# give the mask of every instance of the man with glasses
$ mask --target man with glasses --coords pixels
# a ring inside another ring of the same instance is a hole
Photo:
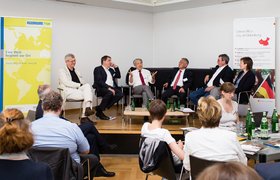
[[[92,102],[93,96],[92,89],[90,85],[84,81],[80,73],[75,69],[76,61],[74,54],[67,54],[65,57],[65,61],[66,65],[65,67],[59,70],[59,87],[64,90],[63,91],[64,95],[66,99],[81,100],[83,99],[83,110],[82,117],[86,117],[94,114],[94,110],[92,110]]]
[[[192,102],[196,105],[200,97],[205,96],[211,95],[217,99],[219,99],[220,94],[219,89],[220,91],[220,86],[225,82],[231,82],[232,84],[234,75],[232,70],[228,65],[229,60],[229,56],[226,54],[220,54],[217,61],[217,65],[216,67],[212,69],[212,73],[205,76],[204,80],[205,86],[198,89],[190,94],[189,96]]]

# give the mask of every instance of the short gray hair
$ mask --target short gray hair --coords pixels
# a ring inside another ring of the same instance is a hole
[[[50,111],[57,112],[61,109],[63,102],[63,100],[62,96],[58,93],[54,91],[53,91],[49,92],[49,93],[45,95],[44,99],[42,101],[42,106],[44,111]]]
[[[69,54],[66,54],[64,59],[66,60],[68,57],[75,58],[75,55],[71,53],[67,53]]]

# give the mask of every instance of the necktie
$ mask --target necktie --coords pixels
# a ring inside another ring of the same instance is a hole
[[[180,70],[178,75],[177,76],[173,86],[173,90],[175,90],[177,86],[178,82],[180,78],[181,72],[183,71]]]
[[[146,85],[142,74],[140,69],[139,71],[139,75],[142,85]]]

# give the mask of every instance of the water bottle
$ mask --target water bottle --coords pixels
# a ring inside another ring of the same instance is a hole
[[[251,114],[248,119],[249,120],[245,119],[247,120],[246,125],[247,136],[248,140],[251,140],[252,138],[252,132],[253,130],[252,125],[252,121]]]
[[[249,107],[247,112],[246,119],[245,123],[247,124],[245,124],[246,128],[246,133],[248,133],[248,127],[247,127],[249,119],[251,118],[251,111]]]
[[[268,137],[268,121],[266,116],[266,112],[263,112],[263,116],[261,122],[261,139],[267,139]]]
[[[170,109],[170,100],[168,99],[166,104],[166,108],[169,109]]]
[[[135,111],[135,104],[134,97],[131,102],[131,111]]]
[[[252,136],[252,138],[255,138],[256,137],[255,132],[256,127],[254,119],[254,118],[252,115],[251,122]]]
[[[177,109],[180,109],[180,99],[178,97],[177,102]]]
[[[271,122],[272,124],[272,133],[278,133],[279,131],[279,127],[278,116],[277,111],[278,110],[274,109]]]

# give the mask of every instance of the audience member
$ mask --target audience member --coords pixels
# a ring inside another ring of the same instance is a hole
[[[1,179],[24,180],[52,180],[53,178],[50,168],[46,165],[42,163],[36,163],[32,161],[27,157],[26,152],[33,144],[33,136],[29,128],[29,121],[25,120],[22,112],[16,109],[5,109],[0,115],[0,171]]]
[[[213,165],[207,168],[202,172],[201,172],[197,178],[197,180],[262,180],[262,178],[251,168],[241,163],[237,162],[228,162],[226,163],[221,163]]]
[[[222,113],[220,104],[216,101],[214,97],[210,96],[200,98],[198,105],[197,111],[199,119],[202,123],[202,128],[193,131],[186,134],[185,139],[185,145],[184,152],[185,150],[184,166],[186,170],[190,170],[190,166],[189,157],[191,155],[200,158],[208,160],[219,161],[239,161],[246,165],[247,163],[247,159],[237,139],[237,133],[226,130],[221,129],[218,127],[221,119]]]
[[[43,116],[42,101],[44,99],[45,95],[51,91],[51,89],[50,85],[45,84],[43,85],[39,85],[37,91],[37,92],[39,99],[38,106],[37,104],[35,115],[35,119],[38,119],[42,117]]]
[[[162,124],[165,118],[165,115],[167,111],[165,103],[161,100],[155,100],[151,102],[149,110],[150,116],[152,123],[147,122],[143,124],[141,131],[141,135],[144,137],[157,139],[161,141],[165,141],[169,146],[172,152],[176,155],[174,161],[177,163],[184,159],[183,143],[180,140],[176,143],[175,139],[171,136],[170,132],[166,129],[162,128]]]
[[[63,91],[64,96],[64,100],[68,99],[81,100],[83,99],[83,110],[82,117],[84,117],[89,116],[94,114],[94,110],[90,109],[92,108],[92,103],[93,95],[92,90],[89,84],[84,81],[80,73],[75,69],[76,61],[74,54],[67,54],[65,57],[65,61],[66,65],[65,67],[59,70],[59,87],[64,90]]]
[[[246,93],[242,93],[238,98],[240,92],[247,91],[252,91],[253,88],[255,84],[256,79],[255,75],[252,70],[253,64],[253,62],[251,58],[249,57],[242,57],[240,60],[240,68],[241,70],[238,75],[234,82],[235,88],[236,86],[235,92],[236,96],[235,100],[239,100],[237,99],[240,98],[239,103],[241,104],[245,104],[249,102],[248,97]]]
[[[120,71],[117,65],[113,63],[110,56],[104,55],[101,59],[101,66],[96,67],[94,70],[94,81],[93,88],[95,88],[97,93],[97,96],[101,96],[102,100],[99,106],[96,107],[96,116],[102,120],[109,120],[111,119],[102,112],[107,108],[109,108],[123,97],[123,95],[121,91],[118,87],[116,82],[114,81],[118,78],[122,78],[121,77]]]
[[[213,69],[211,74],[210,75],[206,75],[204,79],[205,87],[200,88],[197,90],[189,94],[191,95],[189,96],[192,102],[196,105],[200,97],[204,96],[208,96],[209,94],[217,99],[218,99],[220,94],[219,89],[220,86],[225,82],[233,82],[233,77],[234,77],[232,69],[228,66],[229,59],[228,55],[224,54],[220,54],[222,55],[219,55],[217,62],[218,65]]]
[[[233,84],[229,82],[225,82],[221,87],[220,89],[221,95],[221,99],[218,100],[218,102],[221,106],[222,114],[222,116],[220,120],[219,127],[234,131],[236,130],[236,124],[239,119],[238,114],[238,106],[237,102],[236,102],[231,99],[235,96],[234,95],[235,88]]]
[[[133,62],[133,63],[136,68],[137,69],[132,71],[128,74],[130,74],[129,79],[129,85],[132,85],[133,87],[133,94],[141,94],[142,96],[143,102],[142,107],[146,107],[148,102],[148,100],[153,100],[154,98],[154,96],[149,86],[149,83],[154,84],[155,82],[155,75],[157,72],[151,74],[151,73],[149,70],[145,69],[143,69],[143,63],[142,59],[138,58],[136,58]]]
[[[115,149],[117,146],[114,144],[108,144],[108,143],[101,135],[96,128],[93,121],[92,121],[87,117],[83,117],[85,118],[81,118],[79,126],[87,140],[89,144],[90,148],[90,153],[96,155],[100,161],[100,152],[106,152],[106,151]],[[114,172],[110,172],[105,169],[101,163],[100,164],[97,169],[96,176],[100,176],[111,177],[115,175],[115,173]],[[48,85],[40,85],[38,89],[38,92],[40,99],[42,99],[42,94],[45,96],[48,93],[52,91]],[[42,100],[41,100],[40,100],[38,105],[36,109],[36,119],[42,118],[44,113],[42,107]],[[68,121],[69,120],[63,117],[63,113],[61,111],[60,118],[64,119]],[[49,89],[43,93],[40,93],[45,88]]]
[[[31,128],[35,138],[35,141],[33,146],[38,147],[51,147],[68,148],[72,158],[74,160],[78,163],[80,163],[82,157],[82,161],[90,158],[91,168],[91,174],[94,175],[96,169],[99,164],[99,160],[96,156],[91,154],[86,156],[89,152],[89,145],[87,140],[80,129],[76,124],[70,122],[63,119],[59,118],[63,101],[61,95],[56,92],[52,91],[46,94],[42,102],[42,105],[44,113],[43,117],[37,120],[32,122]],[[84,156],[79,156],[80,153]]]
[[[167,82],[162,86],[165,88],[167,88],[162,95],[162,100],[166,103],[169,97],[170,97],[173,95],[177,95],[180,100],[180,104],[185,105],[186,103],[187,92],[192,82],[192,75],[191,71],[187,69],[187,68],[189,64],[189,60],[186,58],[181,58],[181,59],[178,64],[178,68],[174,68],[169,77]]]

